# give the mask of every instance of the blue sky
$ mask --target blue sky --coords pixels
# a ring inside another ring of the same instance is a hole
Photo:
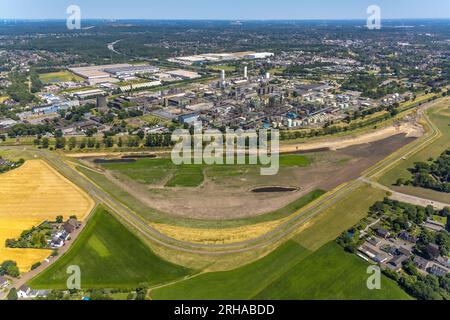
[[[0,0],[0,19],[66,19],[66,7],[72,4],[80,5],[83,18],[125,19],[129,18],[144,19],[234,19],[238,20],[251,19],[366,19],[366,8],[372,4],[380,5],[383,19],[401,18],[450,18],[450,0],[129,0],[125,1],[109,0]]]

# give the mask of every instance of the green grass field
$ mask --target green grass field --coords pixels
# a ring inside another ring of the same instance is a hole
[[[41,74],[39,76],[40,80],[45,84],[56,83],[61,82],[76,81],[78,82],[82,80],[81,78],[72,73],[68,71],[59,71],[61,72],[56,72]]]
[[[109,170],[120,172],[135,181],[145,184],[155,184],[162,183],[165,179],[169,180],[165,184],[166,187],[197,187],[203,183],[205,174],[211,179],[227,177],[235,177],[244,174],[249,175],[260,175],[259,169],[260,165],[208,165],[204,164],[200,165],[175,165],[169,158],[162,158],[160,159],[139,159],[135,162],[129,163],[114,163],[102,164],[103,167]],[[312,159],[302,155],[280,155],[280,165],[282,168],[293,167],[305,167],[311,165]]]
[[[169,179],[165,185],[167,187],[196,187],[202,184],[204,179],[203,172],[204,165],[174,165],[170,159],[140,159],[132,163],[116,163],[102,164],[106,169],[120,172],[135,181],[145,184],[156,184],[161,183],[162,180],[169,178]]]
[[[190,275],[194,271],[170,263],[163,260],[156,255],[139,239],[103,208],[98,208],[94,215],[73,246],[67,253],[45,271],[29,282],[30,286],[37,289],[65,289],[67,276],[66,271],[69,265],[78,265],[81,270],[81,285],[83,289],[102,288],[133,288],[142,283],[153,285],[170,281]]]
[[[202,184],[204,180],[203,170],[201,166],[197,166],[191,165],[193,166],[183,166],[176,171],[169,181],[164,185],[167,187],[194,187],[198,186]]]
[[[239,300],[250,299],[393,299],[409,299],[409,296],[392,281],[383,276],[381,290],[372,291],[366,288],[367,275],[366,271],[369,264],[354,255],[347,254],[334,242],[329,243],[317,251],[312,253],[293,241],[288,241],[266,257],[250,264],[231,271],[224,272],[208,273],[164,287],[156,289],[151,293],[152,298],[157,300],[178,299],[210,299],[217,300],[235,299]]]
[[[331,242],[312,254],[292,268],[258,294],[254,298],[266,300],[284,300],[288,299],[299,300],[307,299],[318,300],[324,299],[339,300],[376,300],[380,299],[387,300],[398,300],[411,299],[395,282],[382,275],[380,290],[369,290],[367,287],[367,278],[368,280],[367,267],[370,265],[355,255],[346,253],[337,243]]]
[[[284,155],[280,155],[280,166],[285,167],[304,167],[309,166],[312,162],[311,158],[306,157],[302,155],[292,154],[286,154]]]
[[[207,68],[208,70],[217,71],[225,70],[227,72],[235,72],[237,70],[235,66],[229,65],[210,65],[212,66],[207,66]]]

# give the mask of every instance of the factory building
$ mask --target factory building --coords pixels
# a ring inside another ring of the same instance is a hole
[[[120,67],[108,68],[104,69],[104,71],[117,77],[120,77],[133,76],[137,74],[151,74],[159,72],[160,70],[159,68],[154,66],[148,65],[138,65],[134,66],[124,66]]]

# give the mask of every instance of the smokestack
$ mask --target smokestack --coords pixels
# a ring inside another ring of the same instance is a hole
[[[248,79],[248,69],[246,65],[244,68],[244,78],[247,79]]]
[[[222,83],[224,83],[226,78],[225,70],[221,70],[221,77],[220,78]]]

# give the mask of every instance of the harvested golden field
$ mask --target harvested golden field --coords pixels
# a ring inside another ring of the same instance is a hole
[[[150,223],[150,225],[161,233],[176,239],[193,243],[208,244],[227,244],[240,242],[256,238],[269,232],[289,219],[291,217],[287,217],[282,219],[234,228],[212,229],[204,229],[183,227],[164,224]]]
[[[54,220],[57,215],[63,215],[65,219],[74,214],[82,221],[94,207],[94,201],[80,189],[61,175],[43,160],[29,160],[22,167],[0,175],[0,262],[9,259],[16,261],[22,271],[27,271],[35,263],[43,260],[51,254],[51,250],[23,249],[9,249],[4,246],[6,239],[19,237],[21,232],[41,223],[46,220]]]

